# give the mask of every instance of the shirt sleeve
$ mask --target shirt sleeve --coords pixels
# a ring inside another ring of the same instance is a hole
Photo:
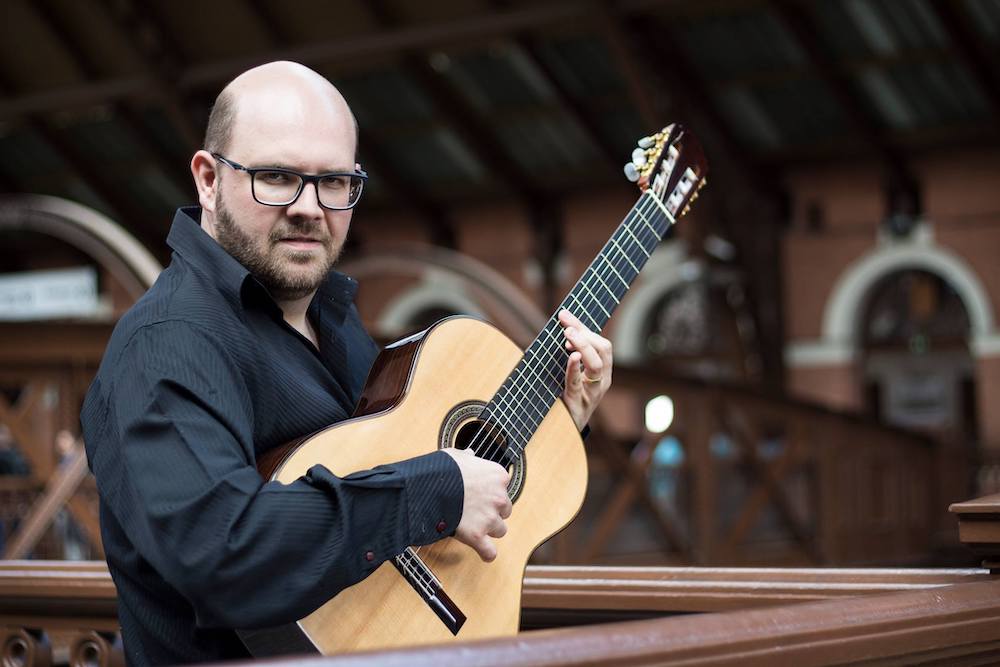
[[[342,589],[363,579],[384,561],[413,545],[423,545],[452,534],[460,519],[463,497],[462,477],[456,463],[442,451],[340,478],[319,464],[290,485],[263,481],[255,468],[252,439],[252,407],[240,372],[223,346],[182,323],[163,323],[142,329],[125,348],[108,391],[109,421],[116,429],[92,458],[102,495],[141,556],[194,606],[198,626],[249,628],[286,623],[305,616]]]

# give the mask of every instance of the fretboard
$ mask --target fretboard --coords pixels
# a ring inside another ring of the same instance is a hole
[[[564,346],[565,338],[557,318],[558,312],[565,308],[582,321],[591,331],[600,333],[674,220],[653,193],[643,194],[550,318],[541,332],[528,347],[521,360],[484,410],[481,416],[487,422],[498,426],[506,434],[511,453],[519,456],[550,409],[563,392],[569,353]]]

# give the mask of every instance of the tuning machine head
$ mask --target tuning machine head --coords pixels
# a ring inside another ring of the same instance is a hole
[[[672,125],[664,128],[658,133],[639,139],[637,143],[637,148],[633,150],[630,161],[624,165],[624,172],[627,179],[632,182],[637,182],[642,190],[647,189],[652,179],[654,169],[658,163],[673,126]]]

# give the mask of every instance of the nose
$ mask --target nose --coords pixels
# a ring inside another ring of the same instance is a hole
[[[305,184],[302,191],[296,201],[286,207],[289,218],[296,219],[316,220],[323,219],[324,211],[318,200],[318,184],[314,182]]]

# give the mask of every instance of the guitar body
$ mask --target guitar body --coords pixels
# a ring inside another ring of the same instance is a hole
[[[537,546],[565,526],[577,513],[584,499],[587,477],[586,457],[578,431],[563,403],[557,400],[526,447],[522,477],[505,538],[497,540],[498,556],[493,563],[483,563],[474,550],[450,537],[415,550],[466,619],[455,635],[388,560],[359,584],[349,587],[297,624],[318,651],[327,654],[512,635],[518,631],[522,580],[527,561]],[[410,458],[455,444],[455,433],[479,411],[469,407],[488,403],[523,355],[521,348],[493,326],[469,317],[444,319],[421,335],[388,347],[375,362],[354,418],[319,432],[260,464],[274,470],[265,476],[289,484],[314,465],[322,464],[338,476]]]
[[[624,172],[644,193],[525,353],[492,325],[467,317],[448,318],[421,334],[387,347],[375,362],[354,418],[267,454],[257,464],[263,478],[290,483],[318,463],[341,476],[453,446],[469,446],[477,455],[510,454],[496,459],[511,463],[512,479],[508,491],[514,505],[494,563],[482,563],[475,551],[450,537],[419,549],[411,548],[384,563],[365,580],[345,590],[296,624],[239,634],[255,655],[316,651],[327,654],[513,635],[519,630],[522,577],[531,552],[570,521],[582,506],[587,480],[586,456],[577,429],[560,397],[569,356],[557,316],[560,309],[570,310],[595,332],[601,330],[671,225],[686,211],[705,182],[707,163],[698,140],[677,123],[641,140]],[[480,413],[485,407],[491,425],[476,439]]]

